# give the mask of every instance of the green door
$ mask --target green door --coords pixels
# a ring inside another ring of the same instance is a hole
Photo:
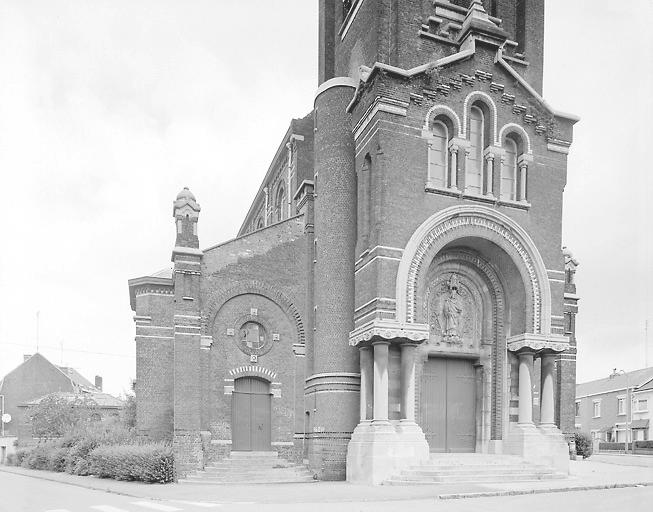
[[[421,417],[420,422],[430,448],[430,452],[475,452],[475,437],[476,425],[475,419],[476,393],[475,372],[471,361],[462,359],[429,358],[424,366],[421,383]]]
[[[235,380],[234,389],[232,399],[232,451],[271,451],[271,395],[269,389],[269,383],[261,379],[250,377],[246,377]]]

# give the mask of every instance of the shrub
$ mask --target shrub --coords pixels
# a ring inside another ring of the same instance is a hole
[[[43,443],[34,447],[23,460],[22,466],[30,469],[47,470],[49,463],[49,454],[51,447],[47,443]]]
[[[136,480],[146,482],[168,483],[174,481],[174,472],[173,455],[171,447],[165,444],[147,444],[141,445],[132,444],[128,445],[101,446],[94,449],[89,455],[90,471],[101,478],[112,478],[120,480]]]
[[[638,449],[638,448],[643,449],[653,449],[653,440],[648,440],[644,441],[635,441],[635,448]]]
[[[592,440],[590,435],[584,432],[576,432],[575,435],[576,453],[581,456],[585,459],[589,458],[593,452],[593,447]]]
[[[13,459],[15,465],[17,466],[21,466],[25,458],[29,455],[30,449],[24,448],[18,448],[15,453]]]
[[[52,446],[48,453],[48,464],[47,469],[51,471],[60,472],[65,472],[65,458],[69,450],[69,448],[58,446]]]

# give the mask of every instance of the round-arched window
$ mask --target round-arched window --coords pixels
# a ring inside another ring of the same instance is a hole
[[[260,350],[267,344],[267,334],[264,327],[260,324],[252,321],[247,321],[240,329],[240,341],[244,348],[254,351]]]

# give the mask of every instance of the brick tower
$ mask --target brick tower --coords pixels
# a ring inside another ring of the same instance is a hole
[[[468,451],[516,454],[566,469],[567,448],[558,426],[569,426],[569,409],[558,402],[571,392],[575,371],[575,341],[564,335],[564,260],[561,250],[562,195],[566,178],[566,161],[575,117],[553,110],[542,98],[544,0],[444,1],[320,0],[319,87],[315,105],[315,234],[316,238],[314,378],[323,388],[307,385],[308,394],[319,389],[317,404],[338,403],[328,422],[316,409],[312,432],[315,459],[328,460],[335,476],[340,457],[335,438],[347,435],[352,404],[345,398],[357,358],[343,342],[348,321],[353,323],[348,342],[359,349],[360,394],[359,423],[348,446],[347,479],[378,482],[401,469],[428,457],[429,451]],[[533,423],[531,385],[537,379],[543,383],[539,424]],[[333,451],[330,459],[320,452],[316,431],[323,431]],[[449,420],[460,406],[469,411],[468,417]],[[354,303],[350,304],[347,290],[354,286]]]

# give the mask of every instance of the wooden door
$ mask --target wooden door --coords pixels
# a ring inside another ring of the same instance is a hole
[[[425,364],[421,381],[420,422],[430,448],[430,452],[475,452],[475,412],[476,398],[475,373],[471,361],[460,359],[430,358]]]
[[[252,377],[246,377],[235,380],[234,389],[232,399],[232,451],[271,451],[271,395],[269,389],[269,383],[263,380]]]

